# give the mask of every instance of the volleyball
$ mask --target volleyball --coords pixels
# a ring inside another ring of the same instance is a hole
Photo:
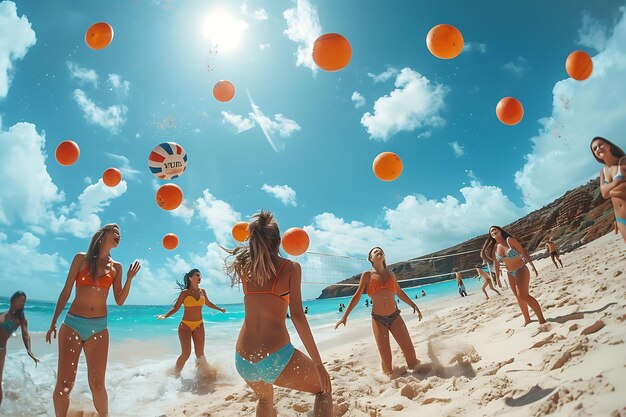
[[[170,180],[179,177],[185,171],[187,162],[187,156],[185,150],[178,144],[174,142],[166,142],[160,144],[153,149],[148,158],[148,164],[151,171],[155,177],[165,180]]]

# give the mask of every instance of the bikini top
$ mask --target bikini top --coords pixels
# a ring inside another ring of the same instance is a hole
[[[397,284],[395,279],[391,276],[384,282],[379,280],[370,278],[370,279],[367,285],[367,293],[370,297],[383,289],[389,289],[396,293],[397,293]]]
[[[624,179],[624,175],[621,174],[620,164],[622,157],[618,162],[617,168],[618,167],[617,171],[617,175],[614,176],[612,181],[618,180],[620,179]],[[604,182],[605,184],[609,184],[611,182],[606,181],[607,175],[607,173],[606,166],[603,167],[604,173]]]
[[[514,249],[509,246],[508,241],[508,237],[507,240],[508,249],[505,256],[502,256],[497,253],[497,250],[495,255],[497,260],[508,259],[516,258],[517,257],[521,256],[521,254]]]
[[[280,298],[289,303],[289,291],[283,294],[276,293],[275,287],[279,276],[283,268],[289,261],[285,261],[278,270],[270,291],[248,291],[248,283],[246,279],[242,279],[242,282],[244,295],[253,294],[270,294]]]
[[[6,312],[4,321],[0,323],[0,328],[4,329],[8,334],[12,334],[19,326],[19,321],[14,318],[7,320],[6,317]]]
[[[79,272],[76,281],[76,287],[86,286],[97,287],[107,289],[111,287],[114,278],[112,274],[114,270],[112,263],[112,259],[109,262],[109,272],[95,280],[91,276],[89,269],[89,266]]]
[[[184,307],[201,307],[205,305],[205,298],[203,294],[197,299],[190,295],[186,296],[183,302]]]

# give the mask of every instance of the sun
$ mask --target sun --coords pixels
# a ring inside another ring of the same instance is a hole
[[[239,20],[235,18],[226,10],[215,10],[208,15],[202,20],[200,29],[203,38],[215,44],[219,52],[224,53],[231,52],[237,49],[248,26],[247,22],[243,20]]]

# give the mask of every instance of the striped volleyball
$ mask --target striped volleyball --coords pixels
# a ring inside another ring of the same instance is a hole
[[[179,177],[186,170],[187,156],[185,150],[178,144],[174,142],[166,142],[160,144],[153,149],[149,156],[148,163],[150,169],[154,176],[160,179],[167,180],[173,179]]]

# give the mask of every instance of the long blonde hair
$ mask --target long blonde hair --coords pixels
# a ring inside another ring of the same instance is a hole
[[[119,229],[119,225],[112,223],[114,224],[106,224],[94,234],[89,245],[87,252],[85,256],[85,261],[89,268],[90,274],[93,280],[97,279],[96,275],[97,273],[97,258],[100,251],[102,245],[102,241],[108,232],[112,231],[114,229]]]
[[[262,286],[270,280],[277,273],[271,257],[278,255],[281,240],[279,228],[271,212],[262,210],[253,216],[253,220],[249,225],[250,234],[248,246],[240,246],[232,250],[223,249],[228,253],[235,258],[232,262],[225,261],[225,272],[231,278],[231,282],[233,286],[241,282],[245,279],[259,286]]]

